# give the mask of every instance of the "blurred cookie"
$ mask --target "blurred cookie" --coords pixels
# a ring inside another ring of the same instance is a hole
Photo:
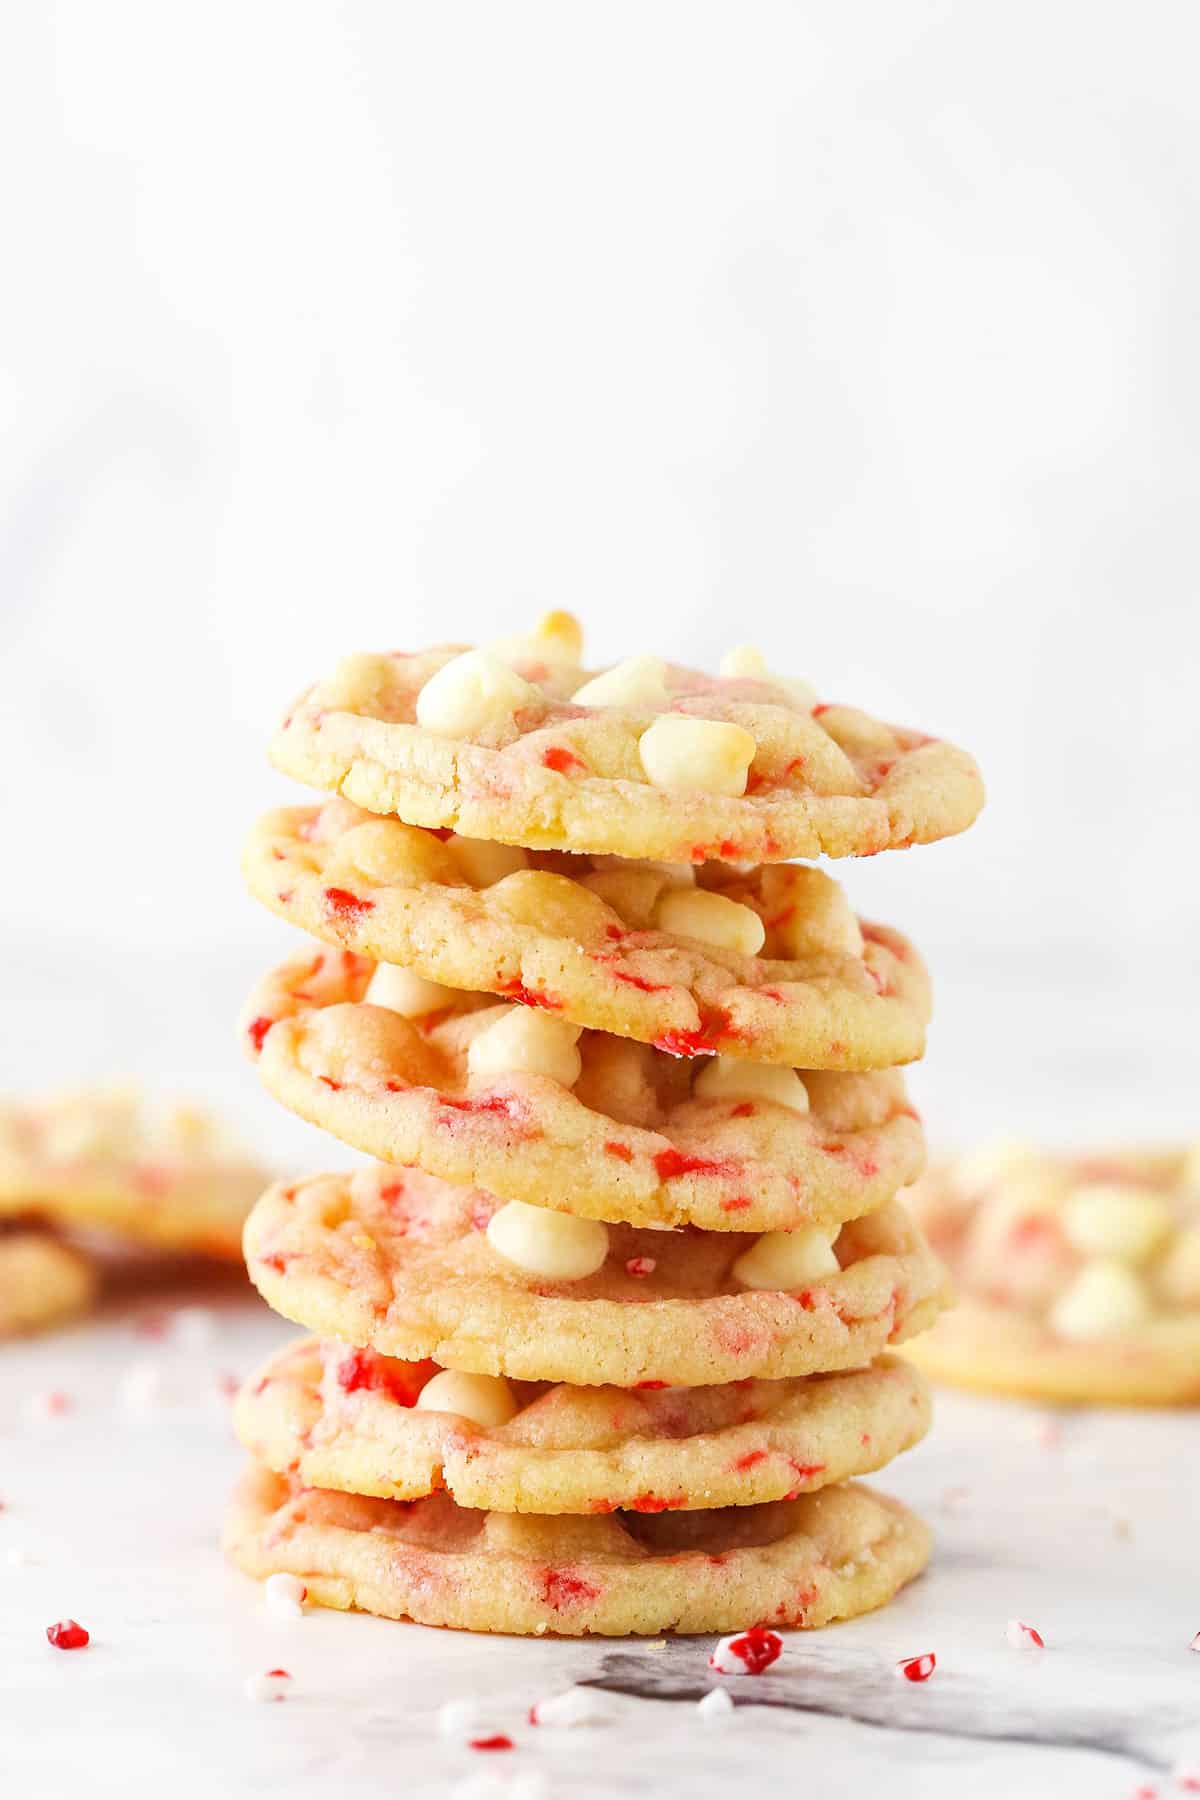
[[[0,1337],[26,1333],[56,1325],[88,1309],[96,1297],[98,1282],[94,1268],[85,1256],[42,1229],[16,1222],[0,1229]]]
[[[965,1386],[1061,1402],[1154,1405],[1200,1403],[1200,1149],[1052,1155],[1013,1141],[989,1146],[930,1172],[906,1197],[930,1238],[950,1265],[960,1292],[960,1302],[910,1354],[930,1375]]]

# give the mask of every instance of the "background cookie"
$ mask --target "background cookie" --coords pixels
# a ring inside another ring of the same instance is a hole
[[[252,1203],[270,1178],[266,1170],[228,1142],[215,1121],[192,1106],[157,1112],[130,1089],[89,1089],[26,1103],[0,1103],[0,1216],[36,1215],[67,1226],[92,1227],[160,1249],[239,1259],[241,1230]]]
[[[966,829],[982,807],[983,789],[975,763],[963,751],[914,731],[882,724],[850,706],[816,704],[812,690],[762,674],[716,678],[640,656],[594,680],[579,667],[562,632],[550,658],[542,647],[465,655],[462,646],[351,657],[298,700],[271,744],[275,766],[309,785],[336,791],[374,813],[481,838],[536,847],[692,862],[776,862],[798,857],[860,855],[937,839]]]
[[[930,1417],[927,1393],[916,1371],[894,1357],[846,1374],[721,1387],[641,1390],[506,1382],[492,1377],[469,1377],[438,1383],[439,1365],[406,1363],[338,1343],[308,1339],[279,1351],[243,1387],[234,1410],[235,1431],[256,1460],[307,1485],[407,1501],[445,1488],[462,1506],[542,1514],[672,1510],[755,1504],[796,1496],[882,1467],[925,1435]],[[474,1407],[476,1416],[463,1416],[458,1406]]]
[[[243,1037],[269,1090],[299,1115],[373,1156],[404,1165],[418,1164],[439,1177],[588,1217],[667,1225],[688,1222],[710,1228],[788,1229],[803,1223],[837,1223],[873,1209],[914,1178],[924,1163],[924,1137],[898,1072],[806,1073],[708,1058],[697,1064],[605,1033],[576,1033],[539,1010],[500,1006],[480,996],[457,995],[451,1008],[413,1021],[388,1006],[364,1004],[375,966],[349,952],[318,951],[293,957],[258,985],[243,1014]]]
[[[94,1301],[99,1281],[93,1267],[84,1255],[42,1230],[14,1223],[0,1230],[0,1336],[16,1335],[55,1325],[87,1309]]]
[[[273,1309],[317,1332],[404,1359],[517,1378],[634,1387],[643,1382],[697,1386],[752,1377],[776,1378],[865,1366],[884,1349],[928,1325],[947,1298],[944,1271],[897,1202],[841,1228],[828,1259],[834,1270],[784,1290],[747,1288],[734,1267],[757,1240],[739,1233],[667,1232],[609,1226],[603,1264],[581,1280],[556,1280],[521,1269],[494,1249],[487,1230],[501,1204],[493,1196],[438,1181],[417,1171],[376,1167],[272,1187],[253,1210],[244,1239],[250,1276]]]
[[[416,970],[426,985],[410,984],[410,1006],[434,1012],[440,1000],[435,984],[535,1000],[570,1021],[686,1054],[720,1053],[807,1068],[864,1069],[894,1066],[921,1056],[930,1008],[929,979],[915,951],[899,933],[857,921],[840,890],[822,871],[806,866],[766,866],[743,871],[724,865],[618,864],[611,859],[545,854],[455,838],[369,815],[337,798],[323,806],[280,809],[260,820],[246,847],[242,866],[252,893],[273,911],[328,943]]]
[[[743,1628],[748,1619],[807,1629],[883,1605],[924,1567],[931,1547],[927,1528],[896,1501],[858,1485],[838,1486],[765,1507],[552,1519],[460,1509],[444,1494],[407,1504],[294,1487],[284,1478],[252,1466],[235,1494],[225,1529],[225,1550],[244,1571],[260,1578],[279,1571],[297,1574],[316,1604],[461,1629],[543,1635],[718,1632]]]
[[[914,1354],[922,1367],[941,1378],[971,1387],[1079,1403],[1176,1404],[1200,1402],[1200,1150],[1102,1152],[1090,1155],[1052,1155],[1018,1142],[1000,1142],[933,1170],[909,1195],[913,1208],[955,1273],[963,1296],[952,1320],[943,1320]]]

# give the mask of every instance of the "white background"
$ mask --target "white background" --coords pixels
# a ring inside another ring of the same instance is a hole
[[[248,980],[288,938],[239,892],[237,846],[255,812],[286,789],[264,766],[263,742],[292,692],[347,650],[496,634],[555,604],[580,611],[600,663],[642,647],[703,664],[744,638],[824,691],[969,744],[989,777],[990,811],[966,839],[846,869],[855,903],[912,931],[939,977],[939,1025],[915,1086],[944,1138],[1002,1126],[1059,1136],[1194,1128],[1197,673],[1196,551],[1200,144],[1193,9],[1180,5],[885,4],[125,4],[6,8],[0,62],[0,561],[5,865],[0,912],[10,963],[1,1078],[18,1089],[121,1068],[227,1095],[266,1134],[282,1128],[238,1063],[230,1024]]]

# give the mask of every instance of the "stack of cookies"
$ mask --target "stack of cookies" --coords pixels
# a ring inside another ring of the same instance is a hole
[[[354,1171],[270,1188],[251,1215],[244,1242],[251,1275],[272,1307],[317,1334],[278,1353],[240,1395],[236,1425],[254,1460],[228,1519],[229,1554],[253,1575],[297,1575],[315,1602],[468,1629],[527,1633],[726,1632],[757,1622],[812,1627],[880,1605],[925,1565],[929,1535],[919,1519],[857,1481],[921,1438],[929,1415],[921,1375],[887,1350],[932,1322],[947,1298],[943,1270],[895,1195],[921,1171],[924,1139],[897,1066],[921,1055],[930,994],[918,955],[896,931],[860,922],[829,875],[790,858],[866,854],[934,839],[969,826],[983,799],[974,762],[954,747],[877,721],[769,673],[757,651],[732,651],[717,679],[640,655],[589,677],[575,620],[560,612],[495,648],[356,656],[301,698],[272,747],[277,766],[338,798],[270,814],[253,833],[244,865],[252,892],[311,939],[258,987],[245,1014],[245,1039],[267,1086],[287,1107],[377,1160]]]

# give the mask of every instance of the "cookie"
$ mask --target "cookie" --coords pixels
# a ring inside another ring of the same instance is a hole
[[[35,1215],[69,1227],[92,1227],[159,1249],[239,1260],[241,1231],[250,1207],[270,1178],[268,1173],[238,1149],[228,1146],[214,1121],[192,1107],[178,1107],[159,1116],[130,1089],[96,1089],[55,1095],[39,1102],[0,1104],[0,1216]]]
[[[603,1263],[583,1279],[555,1280],[526,1271],[496,1250],[489,1229],[502,1204],[491,1195],[439,1181],[419,1171],[374,1167],[272,1187],[254,1209],[245,1232],[249,1275],[274,1310],[316,1332],[411,1362],[430,1358],[447,1367],[520,1379],[634,1387],[641,1383],[700,1386],[755,1377],[773,1379],[862,1367],[887,1348],[929,1325],[947,1298],[944,1272],[901,1206],[894,1202],[844,1227],[833,1243],[828,1272],[785,1291],[748,1287],[735,1269],[756,1240],[743,1234],[608,1227]]]
[[[0,1232],[0,1337],[25,1333],[52,1326],[87,1310],[95,1299],[98,1283],[94,1267],[83,1255],[45,1231],[15,1223]]]
[[[565,650],[565,633],[546,655],[549,632],[527,644],[464,655],[464,646],[350,657],[297,701],[271,745],[275,767],[309,785],[338,792],[370,812],[477,838],[539,848],[684,862],[777,862],[799,857],[862,855],[942,838],[969,827],[983,803],[983,788],[975,763],[964,751],[915,731],[883,724],[851,706],[817,703],[814,694],[744,662],[755,672],[715,678],[644,657],[619,665],[596,683]]]
[[[315,1604],[472,1631],[564,1636],[726,1632],[758,1622],[809,1629],[879,1607],[924,1569],[931,1548],[927,1527],[898,1502],[858,1485],[833,1486],[786,1502],[711,1511],[548,1518],[460,1508],[444,1493],[408,1503],[296,1487],[285,1478],[252,1465],[234,1496],[225,1531],[225,1552],[242,1571],[261,1579],[278,1572],[297,1575]]]
[[[779,1067],[706,1058],[697,1063],[602,1032],[576,1033],[545,1012],[492,1003],[488,997],[450,993],[450,1006],[411,1021],[389,1006],[363,1003],[376,966],[346,950],[295,955],[258,985],[243,1016],[244,1039],[269,1090],[294,1112],[368,1154],[501,1195],[585,1216],[650,1226],[692,1223],[710,1229],[790,1229],[805,1223],[834,1224],[876,1208],[920,1172],[924,1153],[923,1133],[898,1072],[794,1074]]]
[[[898,932],[857,920],[836,884],[812,867],[768,866],[740,870],[724,864],[648,866],[469,842],[368,815],[341,798],[322,806],[280,809],[261,820],[247,844],[242,866],[251,892],[280,916],[330,944],[414,970],[429,983],[535,1001],[574,1023],[687,1054],[713,1052],[796,1067],[858,1070],[891,1067],[921,1057],[930,1009],[929,979],[915,950]]]
[[[235,1405],[234,1430],[255,1460],[306,1485],[406,1501],[446,1489],[460,1506],[546,1515],[675,1510],[758,1504],[788,1498],[877,1470],[922,1438],[929,1426],[928,1394],[917,1371],[894,1357],[845,1374],[700,1388],[643,1390],[504,1382],[494,1377],[456,1377],[432,1390],[437,1364],[404,1362],[334,1342],[307,1339],[278,1351],[243,1388]]]
[[[1200,1403],[1200,1149],[1053,1155],[1011,1141],[990,1146],[934,1170],[911,1192],[912,1205],[955,1272],[963,1296],[959,1305],[912,1353],[932,1376],[967,1387],[1066,1403],[1148,1405]]]

